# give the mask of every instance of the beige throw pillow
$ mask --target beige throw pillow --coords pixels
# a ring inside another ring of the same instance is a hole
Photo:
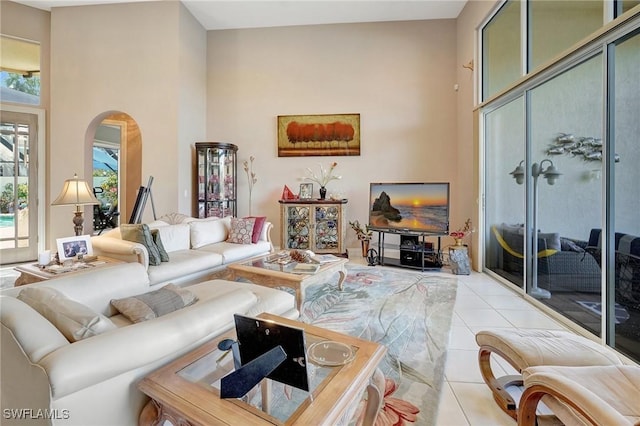
[[[70,299],[55,289],[47,287],[24,288],[19,294],[17,298],[32,307],[56,327],[71,343],[89,337],[117,328],[110,319],[101,314],[78,302]]]
[[[191,230],[190,232],[191,248],[196,249],[207,245],[225,241],[227,239],[230,226],[231,217],[226,217],[221,219],[210,218],[206,219],[198,219],[194,220],[189,223]]]
[[[251,244],[252,240],[253,230],[255,222],[255,218],[248,218],[244,219],[232,218],[231,221],[231,226],[227,240],[227,242],[239,244]]]
[[[123,315],[131,321],[135,323],[144,321],[162,316],[180,309],[195,303],[198,299],[191,291],[184,289],[172,284],[169,284],[157,290],[128,298],[111,300],[111,304]]]

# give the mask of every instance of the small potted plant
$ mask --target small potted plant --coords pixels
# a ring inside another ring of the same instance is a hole
[[[364,228],[360,223],[356,220],[348,223],[351,227],[356,233],[357,238],[361,242],[362,250],[362,256],[366,258],[369,248],[369,244],[372,237],[372,232],[367,224]]]
[[[454,242],[455,242],[454,246],[457,247],[463,246],[463,238],[469,234],[473,232],[471,220],[469,217],[465,222],[464,227],[460,228],[456,231],[452,231],[449,235],[454,238]]]

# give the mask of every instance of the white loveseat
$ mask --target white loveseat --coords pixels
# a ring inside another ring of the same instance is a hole
[[[141,411],[148,398],[136,389],[136,383],[148,373],[233,327],[233,313],[255,316],[264,311],[291,318],[298,318],[294,297],[288,293],[248,283],[213,280],[185,287],[199,298],[196,303],[165,315],[133,324],[111,306],[110,300],[150,292],[148,277],[143,267],[137,263],[126,263],[5,290],[0,292],[1,346],[1,404],[3,425],[22,424],[36,425],[43,424],[92,426],[97,425],[119,426],[136,425]],[[116,327],[106,332],[71,343],[55,325],[16,297],[26,288],[49,287],[107,317]]]
[[[92,245],[95,254],[123,260],[127,262],[140,262],[147,270],[151,286],[156,286],[168,283],[181,284],[196,282],[229,264],[272,252],[273,248],[270,236],[272,226],[271,222],[265,222],[257,242],[250,244],[239,244],[227,242],[232,217],[197,219],[180,214],[169,214],[147,225],[152,229],[158,229],[162,243],[169,256],[169,261],[156,266],[149,265],[149,252],[143,244],[121,239],[120,229],[116,228],[100,235],[92,237]]]

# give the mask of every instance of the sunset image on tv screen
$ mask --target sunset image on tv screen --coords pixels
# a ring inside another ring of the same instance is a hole
[[[370,183],[370,208],[369,224],[372,228],[403,230],[421,232],[448,233],[449,183]]]

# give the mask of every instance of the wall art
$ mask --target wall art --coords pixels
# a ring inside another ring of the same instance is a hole
[[[324,114],[322,115],[294,115],[278,116],[278,157],[307,156],[360,156],[360,114]]]

